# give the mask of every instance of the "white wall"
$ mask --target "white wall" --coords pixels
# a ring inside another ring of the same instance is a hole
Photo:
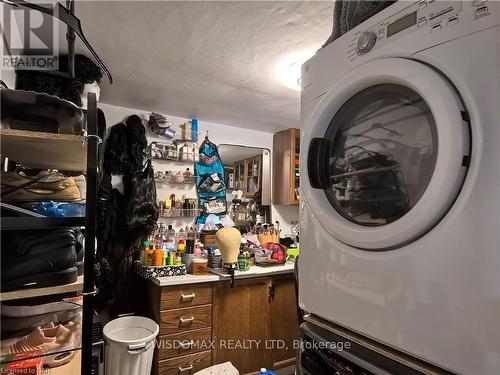
[[[270,149],[272,154],[273,134],[265,132],[208,122],[199,119],[200,141],[202,141],[206,131],[208,131],[209,137],[212,142],[216,144],[230,144],[266,148]],[[142,110],[111,105],[103,103],[99,103],[99,107],[104,111],[108,128],[122,121],[125,117],[135,114],[145,118],[149,118],[149,112]],[[282,233],[287,234],[291,232],[290,226],[292,221],[297,221],[299,216],[299,210],[298,206],[279,206],[271,205],[271,213],[273,222],[277,220],[280,221]],[[158,199],[164,200],[172,192],[179,197],[186,193],[189,197],[195,197],[196,193],[194,187],[177,187],[176,185],[162,186],[157,185]],[[190,166],[183,163],[176,163],[168,162],[156,161],[154,165],[156,170],[184,170]],[[174,126],[178,126],[190,119],[166,115],[168,119]],[[174,222],[174,226],[184,226],[190,223],[188,219],[181,219]],[[149,143],[155,138],[148,138]]]

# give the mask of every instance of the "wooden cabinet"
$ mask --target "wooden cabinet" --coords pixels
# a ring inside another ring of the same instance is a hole
[[[300,133],[300,129],[287,129],[274,134],[273,139],[273,203],[277,205],[295,205],[299,203],[299,177]]]
[[[225,282],[217,283],[214,287],[214,319],[213,328],[215,344],[214,364],[231,361],[241,374],[254,374],[262,367],[276,369],[295,364],[296,351],[294,345],[299,336],[299,327],[296,309],[296,301],[293,276],[289,275],[266,277],[236,281],[234,288],[229,288],[229,284]],[[240,346],[232,349],[226,348],[231,344],[231,340],[236,340],[235,346]]]
[[[270,325],[268,320],[271,316],[270,311],[269,294],[270,282],[266,277],[246,280],[236,280],[234,288],[230,288],[228,282],[220,282],[215,285],[214,295],[217,302],[214,306],[214,337],[215,343],[214,364],[223,363],[229,361],[237,368],[240,374],[257,373],[259,368],[263,367],[272,368],[272,353],[265,346],[265,341],[271,337]]]
[[[293,274],[272,276],[263,276],[246,279],[236,279],[234,288],[230,288],[228,280],[202,284],[159,287],[150,282],[146,284],[147,314],[161,326],[154,358],[153,375],[191,375],[198,371],[211,365],[230,361],[242,375],[257,373],[261,367],[276,369],[292,365],[295,361],[296,351],[294,345],[298,337],[298,324]]]
[[[295,300],[295,286],[293,278],[276,278],[272,281],[271,298],[271,337],[279,343],[274,349],[272,353],[272,364],[271,368],[279,368],[288,366],[295,363],[295,357],[296,353],[295,349],[299,335],[299,325]]]
[[[234,167],[234,175],[235,187],[242,190],[244,196],[249,197],[254,195],[257,191],[261,189],[262,181],[262,155],[258,155],[253,157],[242,160],[235,162]]]
[[[160,327],[160,331],[155,352],[152,373],[154,375],[191,375],[198,371],[211,365],[212,357],[212,283],[174,286],[161,288],[147,281],[141,283],[145,288],[145,308],[137,310],[156,321]]]

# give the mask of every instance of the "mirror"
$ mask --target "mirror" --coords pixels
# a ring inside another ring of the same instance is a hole
[[[225,173],[228,208],[229,214],[239,229],[252,228],[255,224],[267,222],[269,216],[269,207],[271,203],[271,178],[270,174],[271,166],[270,149],[226,144],[222,144],[218,146],[219,155],[224,166]]]

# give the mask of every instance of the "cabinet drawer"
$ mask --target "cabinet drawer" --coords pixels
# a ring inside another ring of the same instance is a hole
[[[180,308],[200,305],[211,304],[212,302],[212,286],[200,285],[195,285],[193,286],[187,285],[177,288],[162,288],[161,295],[160,310],[164,310]]]
[[[211,349],[211,328],[201,329],[202,330],[190,331],[176,334],[160,336],[157,341],[159,343],[158,348],[158,359],[163,360],[171,358],[190,354]]]
[[[211,365],[211,351],[206,351],[184,356],[183,356],[161,361],[158,362],[158,375],[191,375]]]
[[[212,305],[206,305],[202,306],[163,311],[160,312],[160,335],[177,333],[197,329],[208,328],[211,326],[212,314]]]

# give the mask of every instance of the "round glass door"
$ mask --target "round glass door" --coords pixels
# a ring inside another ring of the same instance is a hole
[[[311,115],[304,120],[303,154],[307,156],[306,162],[301,164],[301,185],[303,218],[315,223],[309,230],[320,225],[324,231],[346,245],[365,250],[391,250],[416,240],[436,226],[452,208],[464,183],[471,155],[470,128],[464,106],[452,84],[444,77],[428,66],[415,61],[402,58],[383,58],[360,65],[339,78],[320,100]]]
[[[327,130],[325,138],[333,141],[329,156],[329,175],[331,188],[325,190],[329,200],[340,214],[349,220],[359,225],[376,226],[391,223],[406,214],[420,199],[428,186],[434,170],[437,154],[437,133],[436,124],[428,105],[416,92],[405,86],[394,84],[381,84],[364,89],[355,95],[342,106],[332,120]]]

